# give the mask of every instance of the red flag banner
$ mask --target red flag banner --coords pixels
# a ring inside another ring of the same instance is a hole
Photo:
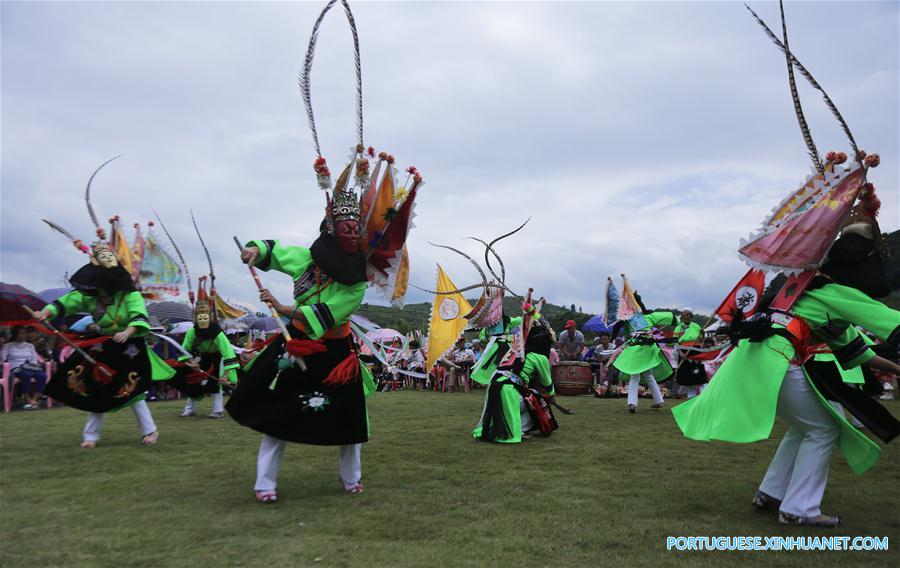
[[[734,314],[741,310],[745,319],[755,314],[759,307],[765,286],[765,273],[752,267],[741,279],[714,313],[726,323],[731,323]]]

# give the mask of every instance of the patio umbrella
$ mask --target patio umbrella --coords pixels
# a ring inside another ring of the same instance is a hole
[[[266,332],[279,330],[278,324],[275,318],[270,316],[258,319],[250,325],[250,329],[264,331]]]
[[[17,284],[9,284],[0,282],[0,322],[4,325],[10,325],[25,324],[33,322],[33,318],[22,306],[23,304],[35,311],[41,310],[47,303],[40,298],[37,294]]]
[[[603,318],[598,315],[591,318],[582,326],[582,330],[590,332],[599,333],[605,332],[608,333],[610,332],[610,328],[603,322]]]
[[[148,314],[158,318],[160,322],[169,323],[169,324],[188,321],[193,321],[193,312],[191,306],[185,303],[169,301],[150,303],[147,307]]]
[[[193,327],[193,321],[188,321],[186,322],[180,322],[175,324],[169,329],[167,333],[171,335],[179,335],[184,334]]]

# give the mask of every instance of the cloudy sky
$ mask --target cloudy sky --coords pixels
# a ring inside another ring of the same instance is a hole
[[[788,92],[784,60],[739,2],[502,3],[498,2],[354,2],[364,69],[366,143],[395,154],[400,166],[415,165],[426,176],[411,237],[412,283],[430,287],[439,261],[459,286],[476,281],[473,270],[452,253],[428,246],[429,240],[479,251],[465,236],[493,237],[532,217],[525,230],[499,246],[514,290],[532,286],[552,302],[600,310],[604,277],[625,272],[648,304],[713,309],[746,269],[736,256],[738,241],[757,227],[769,210],[810,172]],[[82,196],[87,177],[105,158],[123,154],[94,181],[94,205],[102,219],[118,212],[127,223],[149,221],[156,206],[183,250],[195,276],[205,264],[187,212],[193,207],[213,252],[221,294],[248,303],[257,296],[230,237],[278,239],[303,246],[312,241],[324,208],[312,170],[314,155],[296,79],[312,25],[324,2],[80,3],[2,2],[2,279],[38,290],[59,285],[84,259],[39,221],[47,216],[87,239],[93,234]],[[789,2],[786,7],[792,50],[829,92],[848,121],[861,147],[882,156],[882,165],[870,174],[883,200],[882,228],[895,231],[900,220],[898,2]],[[334,169],[354,143],[353,80],[349,34],[337,10],[323,25],[312,79],[322,149]],[[798,78],[804,109],[820,152],[850,148],[817,94]],[[779,25],[777,3],[750,3],[772,27]],[[274,274],[263,278],[286,302],[290,280]],[[409,302],[431,299],[413,290]]]

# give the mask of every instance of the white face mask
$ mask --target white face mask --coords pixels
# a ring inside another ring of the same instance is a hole
[[[112,268],[118,266],[118,262],[116,256],[110,251],[106,250],[102,250],[96,254],[96,258],[98,263],[105,268]]]
[[[200,313],[202,314],[197,314],[196,319],[196,323],[198,328],[202,329],[206,329],[209,327],[211,320],[209,313]]]

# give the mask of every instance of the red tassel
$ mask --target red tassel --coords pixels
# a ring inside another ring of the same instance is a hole
[[[286,344],[286,349],[289,354],[294,357],[304,357],[315,354],[327,352],[327,348],[322,341],[305,340],[297,339],[291,339]]]
[[[323,383],[327,385],[343,385],[352,381],[358,377],[359,373],[359,362],[355,353],[352,353],[331,371]]]
[[[98,361],[92,370],[92,375],[95,381],[102,384],[109,384],[116,372],[107,365]]]

